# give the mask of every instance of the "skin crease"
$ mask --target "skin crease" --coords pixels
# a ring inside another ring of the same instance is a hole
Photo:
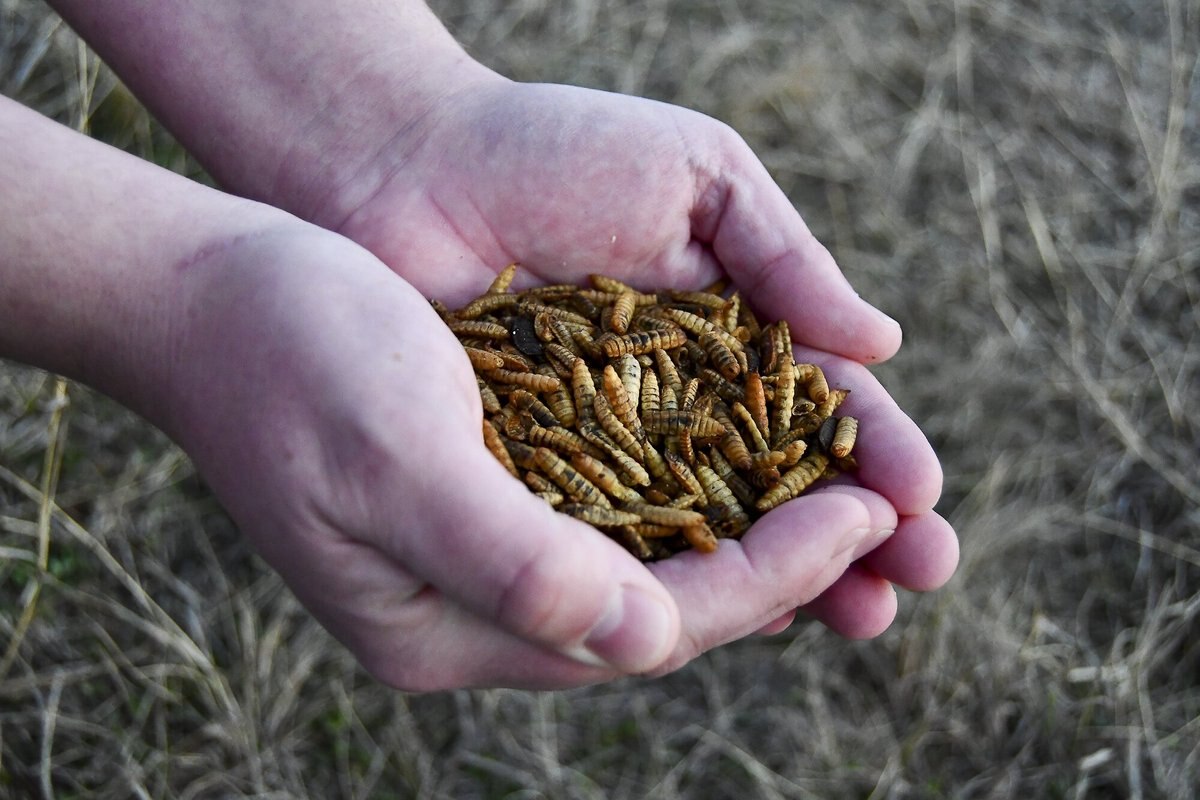
[[[896,614],[895,585],[926,591],[948,580],[958,557],[953,530],[932,509],[941,487],[941,470],[925,438],[861,364],[885,360],[901,345],[899,326],[860,299],[740,136],[715,120],[674,106],[573,87],[513,83],[468,60],[421,3],[256,3],[164,4],[149,14],[141,3],[105,3],[54,3],[229,189],[277,205],[342,237],[266,209],[251,230],[213,231],[154,286],[154,302],[132,303],[141,342],[168,332],[163,354],[144,355],[161,377],[153,391],[131,389],[118,368],[97,383],[151,418],[183,444],[235,521],[308,607],[382,681],[409,690],[504,685],[547,688],[595,682],[632,672],[662,674],[722,643],[784,627],[797,608],[847,637],[877,636]],[[572,281],[599,270],[643,287],[697,288],[726,273],[764,319],[787,318],[803,358],[823,364],[832,384],[853,388],[845,411],[860,417],[860,475],[783,505],[709,558],[694,553],[645,567],[590,527],[552,512],[498,465],[478,440],[481,411],[469,364],[423,298],[436,296],[453,306],[481,292],[499,268],[518,258],[527,267],[517,283]],[[180,219],[195,215],[190,195],[171,205]],[[117,297],[144,286],[128,281],[107,288]],[[205,194],[205,220],[223,203]],[[611,614],[625,610],[625,624],[613,630]]]

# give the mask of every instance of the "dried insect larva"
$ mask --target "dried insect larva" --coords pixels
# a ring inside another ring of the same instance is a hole
[[[785,458],[780,462],[780,466],[791,466],[797,463],[807,450],[807,443],[801,439],[788,443],[782,450]]]
[[[511,335],[509,330],[501,324],[482,320],[449,321],[448,326],[452,332],[461,338],[468,337],[480,339],[503,340],[508,340]]]
[[[630,503],[624,505],[623,509],[635,513],[644,521],[664,525],[680,527],[705,523],[705,518],[702,513],[690,510],[659,506],[654,506],[647,503]]]
[[[600,289],[574,286],[574,291],[570,297],[582,299],[595,306],[600,307],[613,304],[621,292],[607,292]]]
[[[699,378],[691,378],[685,385],[682,393],[679,398],[679,407],[681,411],[689,411],[693,410],[699,394],[700,382]]]
[[[693,548],[702,553],[712,553],[718,548],[718,539],[706,523],[692,526],[683,526],[682,535]]]
[[[709,504],[722,512],[728,518],[735,516],[746,516],[728,484],[712,466],[704,465],[697,465],[695,473]]]
[[[791,358],[791,348],[790,329],[785,321],[781,320],[762,328],[759,338],[762,364],[760,368],[763,373],[772,374],[776,371],[783,358]]]
[[[492,425],[485,420],[482,425],[482,432],[485,445],[495,458],[515,477],[521,477],[512,457],[506,448],[500,435]]]
[[[607,338],[603,337],[597,340],[597,344],[601,346],[605,356],[611,359],[627,354],[636,355],[650,352],[657,349],[669,349],[681,346],[686,339],[686,335],[682,332],[678,332],[651,330]]]
[[[481,378],[477,376],[477,384],[479,389],[484,412],[488,415],[497,414],[501,408],[501,404],[496,394],[488,384]]]
[[[496,370],[504,367],[505,363],[501,356],[490,351],[481,350],[473,347],[464,347],[465,352],[472,365],[476,370],[483,371]]]
[[[608,400],[612,411],[622,423],[634,436],[640,442],[645,440],[646,435],[635,404],[629,396],[623,383],[613,365],[609,364],[604,369],[602,377],[602,389],[605,396]]]
[[[761,338],[762,326],[760,322],[748,304],[749,303],[742,302],[738,311],[738,323],[739,327],[745,327],[749,336],[749,341],[757,341]]]
[[[819,405],[828,399],[830,389],[825,375],[821,368],[813,364],[805,364],[798,368],[799,379],[803,382],[807,397]]]
[[[480,296],[454,314],[460,320],[468,320],[506,308],[516,306],[520,296],[513,294],[494,294]]]
[[[575,339],[574,332],[582,329],[577,326],[572,326],[558,319],[547,316],[545,326],[550,335],[547,345],[552,342],[562,346],[578,357],[584,355],[584,351]]]
[[[664,457],[667,468],[686,492],[704,497],[705,493],[703,488],[695,473],[684,459],[673,453],[668,452]]]
[[[760,497],[756,503],[758,509],[765,512],[796,496],[822,476],[829,462],[827,456],[820,452],[814,452],[805,456],[800,462],[785,473],[779,483]]]
[[[742,343],[722,328],[695,314],[675,308],[665,308],[662,313],[668,318],[678,323],[681,327],[699,337],[704,333],[708,332],[716,336],[730,349],[735,351],[743,349]]]
[[[502,343],[498,349],[494,351],[503,361],[503,368],[519,372],[535,372],[538,365],[525,356],[514,346],[508,343]]]
[[[669,385],[663,385],[660,398],[660,413],[675,413],[679,411],[678,397],[677,392]],[[643,418],[643,424],[646,419]]]
[[[683,383],[675,364],[665,349],[657,349],[653,352],[660,385],[664,389],[669,387],[677,398],[682,391]]]
[[[718,439],[726,433],[724,426],[714,418],[687,411],[661,411],[657,413],[643,415],[643,424],[648,432],[658,434],[676,434],[684,430],[699,439]]]
[[[637,460],[645,457],[641,444],[634,435],[621,421],[615,414],[606,396],[598,392],[595,397],[593,406],[597,420],[603,429],[621,449]]]
[[[557,491],[556,486],[541,474],[533,471],[527,471],[523,477],[526,484],[535,492],[546,492]]]
[[[682,374],[694,374],[708,363],[709,358],[703,347],[697,342],[689,339],[680,347],[669,352]]]
[[[756,453],[752,455],[752,469],[761,469],[779,466],[786,460],[786,454],[782,451],[769,451],[765,452]]]
[[[607,329],[619,334],[626,334],[637,302],[637,296],[635,292],[630,291],[621,293],[611,307],[611,316]]]
[[[559,424],[567,428],[574,427],[577,418],[576,411],[572,395],[564,384],[557,389],[546,394],[546,399],[545,403]],[[544,366],[538,368],[539,374],[548,375],[553,375],[553,370]],[[565,378],[570,379],[569,371]]]
[[[557,373],[559,365],[564,367],[569,374],[577,358],[581,358],[583,354],[573,350],[555,342],[549,342],[544,345],[545,357],[555,367]]]
[[[592,421],[579,430],[582,437],[593,446],[605,454],[621,473],[622,481],[632,486],[647,486],[651,484],[651,475],[648,468],[627,453],[608,437],[598,423]]]
[[[511,439],[522,442],[526,441],[529,428],[532,423],[527,416],[520,414],[513,414],[503,418],[504,424],[502,432],[505,436]]]
[[[661,410],[661,399],[657,374],[653,369],[644,369],[641,378],[641,388],[639,400],[639,414],[655,413]]]
[[[666,506],[670,508],[687,510],[698,504],[703,505],[705,500],[703,492],[686,494],[677,496],[669,500]]]
[[[706,353],[708,357],[722,376],[731,381],[735,379],[742,373],[743,365],[734,354],[734,353],[717,335],[710,331],[704,331],[699,338],[699,343]]]
[[[523,294],[528,297],[535,298],[543,302],[556,302],[573,297],[581,290],[577,285],[565,283],[560,283],[533,287],[527,290]]]
[[[662,478],[666,473],[668,469],[663,455],[659,453],[653,444],[648,440],[643,443],[643,462],[650,475],[654,478]]]
[[[766,432],[769,428],[769,424],[766,397],[761,377],[757,372],[751,372],[746,375],[744,384],[745,392],[745,405],[761,432]]]
[[[569,496],[579,502],[611,507],[609,500],[595,485],[549,448],[539,447],[534,450],[534,463],[548,478],[556,484]]]
[[[731,409],[731,413],[736,420],[742,422],[750,436],[753,444],[756,451],[763,452],[771,450],[762,432],[746,407],[741,403],[735,402]]]
[[[510,455],[515,464],[523,469],[531,470],[536,468],[535,459],[535,448],[520,442],[502,437],[502,443],[506,450]]]
[[[793,413],[793,417],[798,417],[804,414],[815,410],[817,404],[808,398],[802,397],[794,398]]]
[[[562,382],[558,378],[534,373],[526,373],[503,369],[494,369],[487,372],[487,376],[499,382],[510,384],[517,387],[525,388],[538,393],[544,393],[551,392],[562,386]]]
[[[832,416],[848,396],[850,392],[848,389],[830,389],[827,398],[819,403],[815,412],[819,416],[823,418]]]
[[[572,466],[610,496],[623,502],[644,502],[644,498],[635,490],[621,481],[617,474],[606,465],[601,460],[583,453],[577,453],[571,457]]]
[[[711,368],[704,368],[699,373],[699,377],[723,400],[728,403],[732,403],[736,401],[745,401],[745,389],[731,382]]]
[[[545,427],[541,425],[535,424],[526,428],[524,440],[531,445],[548,447],[564,455],[572,455],[578,453],[583,453],[586,448],[586,441],[580,436],[574,432],[561,427]]]
[[[676,525],[667,525],[645,522],[641,522],[636,525],[630,527],[645,539],[654,540],[675,536],[680,534],[680,527]]]
[[[455,319],[454,311],[452,312],[440,301],[436,299],[432,299],[429,301],[431,307],[439,316],[447,325]]]
[[[667,493],[660,489],[653,487],[646,490],[644,494],[645,500],[655,505],[667,505],[670,501],[670,497]]]
[[[772,441],[778,441],[786,434],[791,425],[794,396],[795,380],[795,372],[790,354],[782,360],[776,375],[774,409],[770,437]]]
[[[547,427],[556,427],[559,423],[558,419],[550,409],[528,390],[518,389],[509,394],[509,401],[518,411],[528,414],[540,425]]]
[[[518,268],[518,263],[511,263],[501,270],[497,275],[486,290],[486,294],[492,295],[506,293],[509,289]]]
[[[596,418],[593,410],[595,397],[597,393],[593,378],[586,362],[583,358],[576,358],[573,364],[571,384],[578,420],[581,424]]]
[[[592,324],[586,317],[559,306],[548,305],[539,301],[530,299],[522,299],[517,302],[516,306],[519,313],[525,314],[535,317],[535,322],[538,314],[545,313],[556,319],[589,328]]]
[[[739,431],[733,426],[732,422],[727,422],[727,417],[716,417],[728,431],[718,443],[719,451],[726,456],[731,463],[739,469],[748,470],[753,466],[753,457]]]
[[[657,557],[658,550],[650,547],[634,526],[627,526],[618,527],[613,534],[616,539],[633,555],[637,558],[644,561],[651,560]]]
[[[718,311],[718,318],[719,322],[727,331],[736,336],[741,305],[741,301],[740,294],[735,291],[731,295],[723,304]],[[739,336],[739,341],[749,341],[749,336],[747,331],[747,338],[742,340]]]
[[[556,490],[550,490],[546,491],[535,491],[534,494],[552,506],[557,507],[564,503],[565,499],[564,495],[560,492]]]
[[[776,449],[782,449],[793,442],[810,436],[818,430],[822,422],[822,418],[815,413],[810,411],[794,417],[789,430],[775,445]]]
[[[752,485],[763,490],[770,489],[777,486],[781,479],[781,475],[780,470],[776,467],[762,467],[753,469],[750,474],[749,480]]]
[[[858,430],[858,422],[855,417],[845,416],[838,419],[836,430],[831,445],[829,449],[833,456],[840,459],[849,456],[854,445]]]
[[[618,295],[628,292],[636,292],[637,290],[625,283],[615,278],[596,273],[588,274],[588,279],[594,289],[613,294]]]
[[[674,302],[700,305],[714,311],[719,310],[725,306],[726,301],[721,295],[703,291],[690,291],[672,290],[666,293],[667,298]]]
[[[580,520],[599,527],[630,525],[640,522],[641,518],[637,514],[596,505],[573,503],[565,503],[558,507],[559,511]]]
[[[736,472],[733,466],[723,457],[719,451],[711,451],[710,455],[711,467],[722,479],[742,506],[752,508],[760,493]]]
[[[642,367],[636,356],[626,355],[617,359],[613,364],[615,370],[629,398],[635,409],[639,408],[642,374]]]

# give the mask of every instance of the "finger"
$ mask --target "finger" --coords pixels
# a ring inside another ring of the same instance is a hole
[[[829,251],[815,239],[796,210],[748,147],[737,138],[729,147],[722,169],[701,183],[693,221],[694,235],[710,245],[734,282],[765,318],[786,320],[797,341],[865,363],[884,361],[896,352],[902,340],[898,323],[859,297],[839,269]]]
[[[681,613],[681,635],[678,647],[663,667],[670,669],[713,647],[749,634],[796,608],[813,600],[839,577],[866,546],[895,527],[895,516],[889,504],[876,494],[858,488],[852,492],[799,497],[763,516],[741,540],[722,540],[714,553],[685,552],[651,565],[651,569],[675,597]]]
[[[370,545],[347,539],[334,531],[326,531],[318,559],[309,561],[320,576],[293,582],[297,595],[330,632],[343,642],[373,676],[394,688],[420,692],[481,686],[535,689],[552,689],[578,686],[616,677],[615,670],[588,665],[510,634],[454,604],[441,592],[415,578],[399,564]]]
[[[875,549],[863,556],[861,563],[876,574],[897,585],[915,591],[932,591],[944,585],[954,573],[959,559],[959,546],[957,536],[949,523],[939,515],[931,511],[924,514],[901,518],[894,534]]]
[[[833,585],[802,609],[804,613],[817,619],[836,633],[848,639],[868,639],[879,635],[887,629],[895,618],[897,607],[896,593],[891,583],[861,564],[852,564]]]
[[[767,636],[777,634],[787,629],[795,619],[797,611],[793,610],[785,613],[781,615],[757,630],[755,634]]]
[[[410,447],[411,463],[429,465],[426,471],[407,474],[403,479],[420,499],[417,519],[405,518],[403,508],[397,509],[389,552],[457,604],[522,639],[553,648],[590,663],[607,665],[625,673],[650,670],[671,652],[679,631],[678,610],[664,587],[624,549],[592,527],[556,512],[509,474],[479,442],[449,435],[437,452],[424,457]],[[414,523],[418,530],[436,531],[436,535],[410,535],[404,530]],[[442,447],[458,455],[451,465],[443,464]]]
[[[942,472],[940,464],[930,444],[916,424],[896,405],[895,401],[870,372],[860,364],[806,348],[795,348],[797,361],[815,363],[822,367],[830,385],[849,389],[850,393],[836,414],[852,416],[859,420],[859,431],[853,451],[859,466],[851,479],[885,496],[902,516],[920,514],[932,509],[941,494]]]

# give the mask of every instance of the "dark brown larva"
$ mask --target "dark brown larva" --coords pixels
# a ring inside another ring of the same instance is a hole
[[[794,363],[787,323],[761,324],[737,293],[726,295],[723,282],[703,291],[640,292],[621,280],[590,274],[590,288],[559,284],[512,292],[517,265],[508,265],[481,295],[456,312],[432,303],[459,341],[476,373],[484,413],[483,434],[488,450],[531,491],[558,509],[605,532],[641,560],[654,560],[685,550],[714,552],[723,538],[741,537],[761,515],[801,493],[814,482],[856,466],[853,449],[859,423],[854,418],[833,416],[849,392],[829,386],[820,367]]]

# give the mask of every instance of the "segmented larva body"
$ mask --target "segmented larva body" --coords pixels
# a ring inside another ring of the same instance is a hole
[[[831,387],[818,365],[794,363],[788,324],[781,321],[763,326],[737,292],[725,296],[723,281],[703,291],[643,293],[617,279],[592,274],[590,288],[559,284],[512,292],[519,268],[512,264],[500,271],[485,293],[455,312],[433,301],[432,305],[461,344],[475,375],[484,413],[483,444],[508,472],[553,507],[606,533],[640,559],[659,559],[688,548],[707,553],[719,548],[721,538],[742,536],[760,515],[799,494],[816,481],[856,467],[857,418],[833,416],[849,392]]]

